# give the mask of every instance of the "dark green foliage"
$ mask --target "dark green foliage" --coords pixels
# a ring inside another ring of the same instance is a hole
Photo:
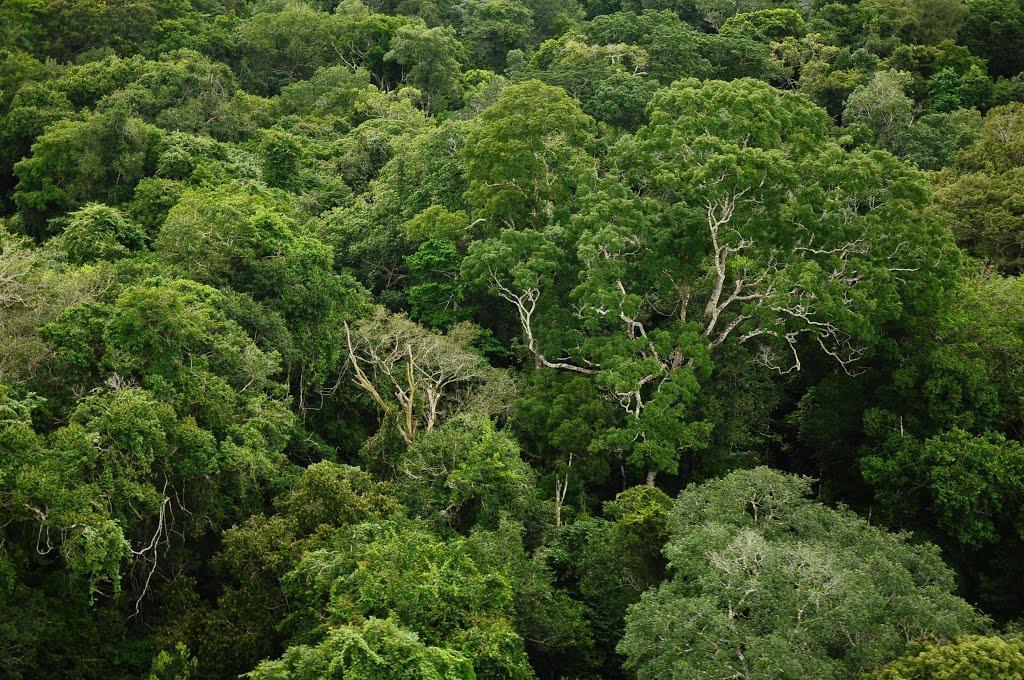
[[[990,71],[995,75],[1014,75],[1024,71],[1024,58],[1019,49],[1020,42],[1024,35],[1024,7],[1016,0],[971,0],[967,4],[967,12],[959,38],[972,52],[987,59]]]
[[[1024,594],[1024,201],[1024,4],[1004,0],[0,0],[0,677],[99,680],[229,678],[497,679],[1018,677]]]
[[[129,200],[133,188],[139,180],[155,171],[162,135],[157,128],[121,111],[112,110],[90,115],[86,119],[61,121],[47,129],[32,146],[31,154],[14,165],[19,181],[12,196],[22,213],[32,235],[41,238],[52,235],[52,229],[45,222],[63,211],[72,210],[90,201],[99,201],[112,205]]]

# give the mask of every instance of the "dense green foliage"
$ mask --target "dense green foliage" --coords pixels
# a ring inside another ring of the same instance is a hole
[[[997,0],[0,0],[0,677],[288,679],[781,678],[1022,678],[1024,669],[1024,126],[1024,1]]]

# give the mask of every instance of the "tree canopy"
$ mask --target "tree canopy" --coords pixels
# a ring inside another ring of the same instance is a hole
[[[1018,678],[1022,672],[1024,558],[1024,2],[1016,0],[0,0],[0,677],[161,680],[323,678],[457,680]]]

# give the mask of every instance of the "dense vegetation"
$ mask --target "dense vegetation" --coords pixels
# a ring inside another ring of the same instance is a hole
[[[1021,679],[1024,668],[1024,18],[1018,0],[0,0],[0,676],[14,678],[490,679],[494,678]]]

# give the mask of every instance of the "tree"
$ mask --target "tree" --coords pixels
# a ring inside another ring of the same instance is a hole
[[[582,17],[582,12],[579,4],[574,0],[524,0],[524,4],[531,10],[534,32],[532,37],[534,42],[540,42],[548,38],[556,37],[565,33]]]
[[[401,508],[390,492],[389,485],[378,482],[361,469],[322,460],[297,473],[286,489],[275,497],[276,514],[269,516],[255,515],[223,532],[221,548],[213,561],[216,579],[222,589],[213,608],[195,611],[188,609],[162,624],[176,639],[187,639],[200,661],[198,674],[203,677],[235,677],[255,667],[261,660],[278,655],[295,631],[294,626],[281,623],[295,612],[294,601],[282,586],[282,578],[296,567],[303,553],[316,544],[318,536],[333,529],[361,523],[391,519],[402,514]]]
[[[428,645],[441,646],[471,661],[477,678],[533,678],[522,640],[513,625],[514,597],[509,577],[500,566],[493,571],[477,557],[476,541],[463,538],[443,540],[418,523],[395,521],[351,526],[337,531],[318,549],[307,551],[286,581],[291,596],[304,604],[306,612],[315,613],[315,623],[324,613],[334,626],[361,625],[365,619],[390,618]]]
[[[1020,321],[1022,279],[983,276],[963,283],[931,329],[936,343],[926,346],[928,369],[923,375],[925,400],[921,403],[929,410],[929,420],[941,428],[953,425],[979,432],[987,429],[1019,434],[1023,417],[1021,410],[1021,358],[1024,354],[1024,324]]]
[[[697,0],[696,4],[705,22],[715,29],[721,28],[731,18],[735,16],[780,6],[785,7],[795,4],[787,0]]]
[[[322,12],[303,4],[290,4],[277,11],[258,13],[243,22],[238,29],[237,71],[243,83],[257,94],[275,94],[284,86],[310,77],[320,68],[342,64],[354,70],[361,67],[369,71],[380,85],[395,82],[384,60],[388,44],[398,27],[407,23],[408,19],[373,13],[361,2],[341,2],[334,14]]]
[[[951,111],[962,108],[974,108],[985,110],[990,104],[994,88],[991,79],[976,65],[972,65],[964,74],[957,74],[952,68],[943,68],[928,80],[928,94],[931,109],[935,111]]]
[[[935,195],[937,203],[951,216],[951,226],[959,244],[971,254],[987,262],[999,272],[1008,275],[1019,275],[1024,272],[1024,206],[1019,189],[1024,178],[1024,165],[1001,173],[976,172],[959,174],[949,173],[942,175]]]
[[[1024,58],[1017,47],[1024,36],[1024,8],[1015,0],[970,0],[967,4],[967,13],[958,39],[975,54],[985,57],[988,61],[990,72],[994,75],[1011,76],[1024,70]]]
[[[424,644],[416,634],[403,629],[391,619],[383,620],[371,618],[360,625],[347,625],[332,629],[324,641],[315,646],[299,645],[290,647],[280,660],[264,662],[246,676],[255,680],[315,680],[326,677],[350,678],[354,680],[376,680],[384,678],[409,678],[415,680],[472,680],[476,677],[471,659],[455,651]]]
[[[992,674],[990,662],[1014,664],[1024,583],[1024,202],[1018,197],[1024,176],[1024,0],[0,0],[0,677],[86,680],[346,677],[516,680],[595,677],[844,678],[873,673]],[[950,593],[952,577],[926,540],[940,546],[963,596],[1006,625],[1001,639]],[[791,500],[769,521],[745,501],[769,488]],[[810,483],[752,466],[817,475],[818,505],[803,497]],[[682,492],[689,524],[675,518],[670,493]],[[857,519],[844,502],[875,525],[916,534],[894,537]],[[712,509],[694,520],[694,493]]]
[[[936,113],[926,114],[916,119],[912,125],[904,131],[899,143],[899,153],[900,157],[924,170],[938,170],[954,164],[955,160],[959,154],[973,143],[981,125],[981,118],[977,111],[972,109],[959,109],[948,113]]]
[[[848,98],[843,113],[843,120],[847,128],[861,126],[869,143],[883,149],[894,150],[898,148],[898,143],[913,121],[914,102],[905,94],[905,87],[910,83],[909,74],[893,71],[880,71],[875,73],[871,81],[855,89]]]
[[[281,131],[273,130],[264,134],[260,144],[261,170],[263,180],[269,187],[287,188],[293,185],[297,179],[299,161],[302,155],[302,149],[298,140],[293,136]]]
[[[424,92],[425,108],[429,114],[443,111],[459,101],[461,94],[461,62],[464,58],[461,44],[456,38],[454,30],[449,27],[428,28],[423,25],[410,24],[399,28],[391,43],[390,49],[384,58],[403,66],[402,81]]]
[[[273,316],[287,324],[287,341],[275,347],[292,371],[295,392],[300,411],[305,411],[309,400],[322,392],[328,379],[334,377],[343,359],[342,324],[356,315],[363,305],[362,292],[350,277],[333,272],[333,255],[328,247],[299,226],[289,205],[271,193],[244,186],[188,191],[170,211],[152,247],[160,260],[175,270],[205,284],[228,288],[250,297],[263,308],[264,322],[273,321]]]
[[[116,209],[100,204],[88,204],[70,215],[63,234],[63,244],[72,263],[82,264],[102,259],[115,260],[143,247],[146,241],[145,234],[139,225],[134,224]]]
[[[957,428],[928,439],[919,449],[911,444],[904,449],[902,460],[884,461],[878,458],[867,458],[864,462],[866,478],[879,489],[879,495],[889,507],[907,501],[906,486],[920,485],[920,493],[928,498],[920,501],[942,530],[964,548],[976,550],[1014,536],[1019,540],[1023,538],[1009,526],[1001,526],[1005,521],[1016,522],[1015,511],[1024,495],[1024,448],[1015,440],[1006,440],[1001,434],[989,433],[975,437]]]
[[[172,573],[185,559],[182,553],[212,526],[219,527],[244,515],[264,487],[277,481],[285,465],[284,452],[291,415],[268,397],[260,360],[272,365],[273,358],[263,356],[242,333],[197,296],[214,292],[188,283],[163,287],[155,282],[126,290],[110,310],[103,334],[103,363],[110,368],[105,388],[96,388],[71,411],[67,424],[54,432],[43,449],[40,439],[13,459],[3,460],[4,511],[12,542],[34,545],[43,536],[38,553],[19,550],[18,572],[46,574],[62,567],[78,583],[85,582],[88,598],[113,602],[135,616],[165,573]],[[60,326],[64,317],[46,332],[57,354],[66,356],[72,348]],[[221,400],[214,406],[195,397],[195,379]],[[232,349],[248,350],[250,366],[231,366]],[[125,324],[145,323],[151,333],[124,335]],[[148,389],[135,386],[141,381],[129,365],[145,371]],[[251,397],[234,380],[244,379],[247,368]],[[187,363],[186,376],[175,371],[177,362]],[[160,349],[171,356],[158,357]],[[165,323],[176,324],[174,332]]]
[[[571,209],[572,196],[593,179],[595,162],[585,151],[592,142],[593,122],[564,91],[533,80],[507,87],[500,95],[498,101],[483,112],[467,137],[464,149],[468,186],[464,198],[474,209],[474,216],[483,218],[492,232],[502,227],[519,228],[542,227]]]
[[[913,645],[906,656],[864,676],[868,680],[937,680],[944,677],[953,680],[985,677],[994,680],[1010,680],[1024,673],[1024,642],[1018,637],[1003,637],[970,635],[960,637],[945,644],[926,643]]]
[[[463,297],[458,278],[462,256],[454,242],[443,238],[427,240],[421,244],[415,253],[406,257],[405,261],[409,271],[410,283],[408,294],[411,317],[417,321],[435,329],[447,329],[464,317],[459,307]],[[463,230],[468,219],[460,212],[462,218],[454,217]],[[414,229],[410,222],[409,230]]]
[[[521,327],[524,348],[537,366],[590,375],[627,414],[625,425],[610,427],[594,447],[620,455],[652,480],[656,472],[676,473],[680,452],[705,446],[712,424],[697,418],[701,386],[714,369],[714,355],[722,346],[743,346],[758,363],[782,376],[801,370],[812,346],[846,372],[855,375],[885,321],[899,315],[901,300],[910,300],[924,270],[942,259],[951,246],[925,212],[926,198],[922,178],[883,153],[847,153],[826,142],[828,116],[798,95],[780,93],[763,83],[747,80],[730,83],[682,81],[655,96],[649,124],[617,145],[607,161],[614,171],[587,197],[567,228],[525,232],[506,229],[493,238],[472,244],[465,265],[467,280],[508,302]],[[753,110],[774,112],[771,117],[754,114]]]
[[[720,28],[720,33],[741,35],[760,42],[780,41],[788,37],[802,38],[806,31],[805,23],[799,11],[789,8],[779,8],[777,9],[766,9],[734,15],[725,21]]]
[[[648,55],[644,48],[626,44],[594,45],[583,43],[572,33],[559,39],[545,41],[532,57],[524,74],[562,88],[581,102],[583,110],[597,119],[633,129],[643,117],[645,108],[657,85],[647,78]]]
[[[668,537],[666,528],[673,501],[660,490],[638,485],[624,491],[604,505],[604,519],[586,518],[564,527],[549,553],[557,571],[569,579],[587,606],[588,617],[598,639],[621,640],[627,609],[639,600],[643,592],[664,581],[666,562],[660,551]],[[621,671],[617,657],[611,655],[603,661],[609,675]]]
[[[890,3],[873,0],[862,0],[857,7],[865,14],[866,24],[865,44],[880,54],[886,54],[901,43],[914,44],[933,44],[956,35],[963,22],[966,9],[964,0],[900,0]]]
[[[128,200],[137,181],[155,172],[162,135],[156,128],[117,109],[89,115],[83,120],[64,120],[53,125],[32,144],[32,154],[14,165],[19,180],[12,197],[25,217],[30,233],[39,240],[54,234],[45,222],[61,212],[74,209],[90,201],[102,202],[112,205]]]
[[[30,153],[32,144],[48,126],[63,119],[74,117],[72,106],[66,94],[46,84],[30,81],[20,85],[14,83],[10,93],[10,104],[0,109],[5,112],[0,121],[0,172],[5,188],[13,175],[13,165]],[[4,67],[13,70],[17,67],[5,62]]]
[[[397,494],[415,515],[465,533],[475,527],[497,529],[502,518],[507,517],[522,521],[528,519],[535,501],[533,472],[521,457],[517,443],[504,432],[497,431],[487,417],[464,413],[449,419],[440,427],[420,435],[400,461],[396,473]]]
[[[1002,171],[1024,166],[1024,104],[1014,103],[993,108],[986,113],[976,140],[972,146],[968,148],[958,160],[958,166],[964,169]]]
[[[942,641],[984,629],[985,621],[966,602],[953,595],[954,575],[942,562],[935,546],[910,544],[905,537],[884,532],[846,510],[833,510],[808,499],[812,481],[763,468],[738,472],[681,492],[673,508],[666,551],[672,579],[647,593],[627,613],[625,634],[618,648],[639,679],[671,676],[718,677],[725,673],[754,677],[797,678],[804,677],[833,678],[852,677],[903,655],[910,639],[930,635]]]
[[[493,368],[471,346],[473,328],[464,325],[456,327],[446,335],[425,330],[405,317],[378,311],[353,327],[345,325],[348,359],[355,384],[365,392],[382,414],[382,421],[396,427],[405,444],[412,444],[420,430],[430,431],[448,418],[464,410],[478,410],[484,413],[496,413],[505,408],[511,386],[502,371]]]
[[[1017,188],[1024,166],[1024,108],[1017,103],[994,108],[988,111],[970,145],[957,155],[954,166],[936,177],[936,200],[949,215],[951,225],[959,243],[971,254],[984,260],[1003,273],[1012,275],[1020,272],[1024,241],[1023,209]]]
[[[665,85],[684,77],[709,77],[712,65],[702,49],[702,38],[699,32],[673,12],[647,10],[639,14],[625,11],[596,17],[577,28],[586,38],[587,43],[601,45],[635,45],[643,49],[647,56],[646,70],[652,78]]]
[[[590,486],[604,483],[611,474],[612,463],[595,450],[594,441],[603,434],[608,425],[615,422],[621,411],[607,400],[596,384],[585,376],[570,372],[536,371],[524,376],[519,398],[512,413],[512,425],[532,463],[553,477],[546,484],[554,487],[555,528],[561,527],[570,517],[567,511],[573,509],[573,497],[584,499]]]
[[[517,0],[470,0],[466,4],[460,37],[470,54],[476,67],[500,70],[510,50],[525,47],[534,29],[533,14],[527,6]]]

